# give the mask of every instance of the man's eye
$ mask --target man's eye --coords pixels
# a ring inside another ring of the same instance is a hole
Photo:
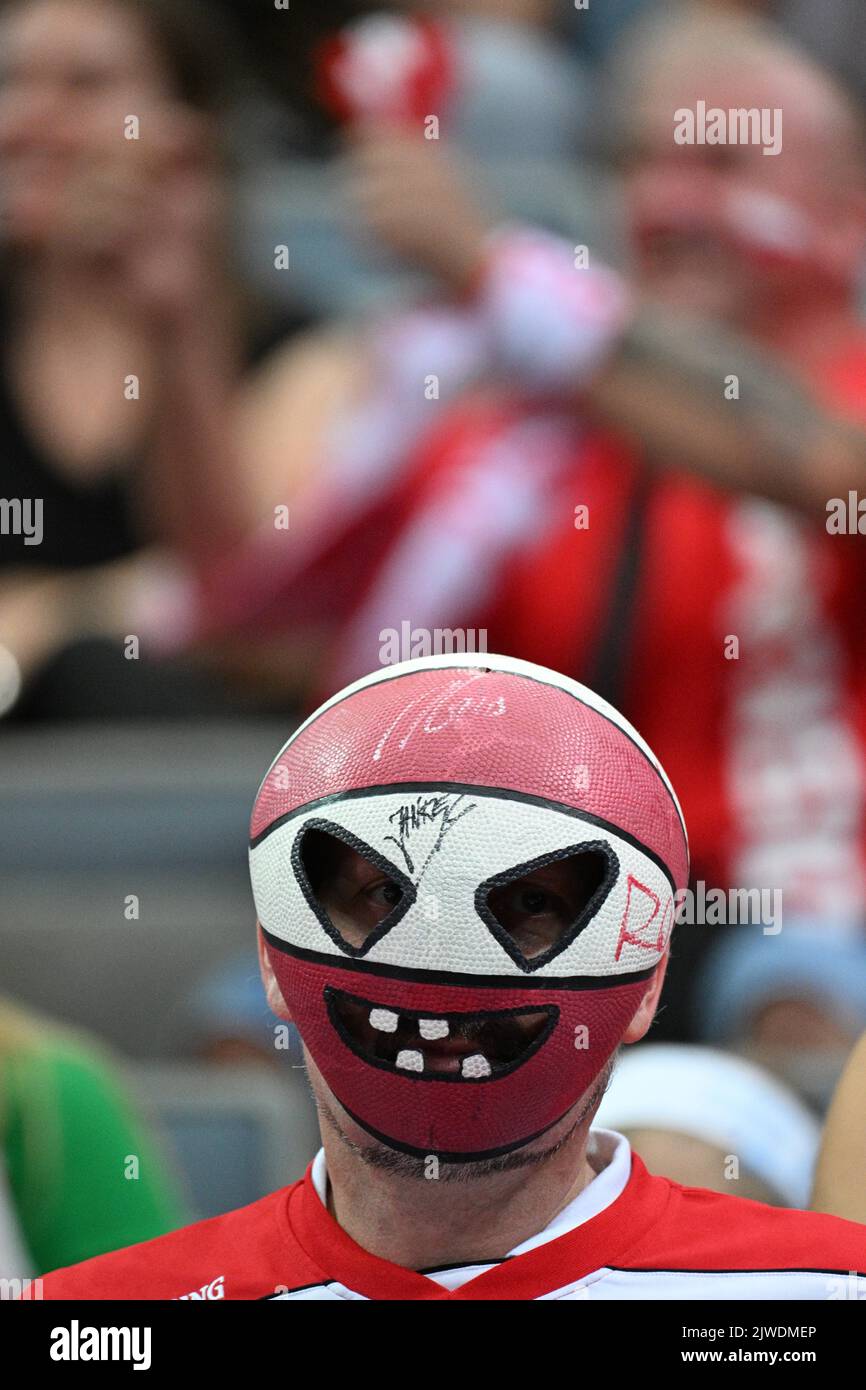
[[[534,888],[524,888],[517,894],[517,908],[531,916],[537,916],[552,911],[556,905],[551,895],[543,890]]]
[[[390,880],[386,880],[378,884],[374,884],[364,891],[369,901],[376,905],[390,908],[399,903],[404,893],[398,884]]]
[[[527,871],[524,875],[490,885],[482,885],[479,891],[483,896],[483,907],[499,928],[511,939],[514,949],[511,953],[525,961],[542,956],[568,941],[573,928],[577,929],[582,914],[605,883],[612,875],[611,863],[606,854],[595,848],[582,849]]]
[[[568,927],[577,915],[578,904],[561,895],[531,882],[514,884],[490,895],[490,903],[499,921],[528,954],[538,953],[538,942],[542,939],[550,946]]]

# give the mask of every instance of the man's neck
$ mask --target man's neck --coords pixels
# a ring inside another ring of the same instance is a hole
[[[374,1255],[413,1270],[498,1259],[545,1228],[597,1175],[587,1159],[588,1125],[581,1124],[560,1147],[541,1162],[461,1182],[399,1175],[365,1162],[334,1133],[324,1130],[323,1139],[329,1179],[328,1205],[332,1215],[355,1242]]]

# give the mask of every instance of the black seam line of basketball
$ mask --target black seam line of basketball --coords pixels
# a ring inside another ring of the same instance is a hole
[[[599,976],[552,977],[505,975],[478,975],[462,972],[435,972],[418,968],[398,966],[354,958],[347,958],[296,946],[277,937],[260,923],[264,937],[269,944],[282,953],[297,959],[339,970],[346,970],[410,982],[448,986],[525,990],[542,989],[572,991],[599,989],[644,982],[650,978],[658,965],[658,960],[644,970]]]
[[[604,1265],[599,1267],[614,1272],[620,1272],[632,1275],[639,1274],[670,1274],[682,1276],[745,1275],[768,1275],[791,1274],[816,1275],[837,1275],[841,1277],[849,1277],[852,1271],[848,1270],[799,1267],[768,1266],[764,1267],[706,1269],[650,1267]],[[866,1272],[853,1271],[856,1278],[866,1278]]]
[[[343,1108],[353,1121],[372,1137],[391,1148],[414,1157],[425,1159],[433,1156],[442,1163],[469,1163],[503,1156],[540,1138],[558,1123],[568,1112],[569,1107],[553,1120],[535,1133],[520,1138],[506,1145],[488,1150],[464,1153],[457,1151],[445,1151],[433,1147],[419,1148],[401,1142],[377,1130],[363,1120],[356,1114],[337,1096]]]
[[[627,730],[600,710],[564,686],[528,673],[515,671],[500,667],[490,667],[488,673],[507,675],[533,682],[565,694],[603,719],[627,739],[659,778],[673,807],[685,838],[687,834],[682,815],[664,777],[660,776],[658,767]],[[346,700],[401,676],[412,675],[422,675],[424,671],[408,672],[402,671],[384,675],[378,680],[348,693],[341,693],[325,710],[316,712],[303,727],[304,732],[311,727],[324,715]],[[262,786],[283,753],[300,735],[301,730],[297,730],[273,761],[262,781]],[[471,665],[442,666],[428,669],[438,671],[470,671],[484,669]]]
[[[330,1022],[339,1038],[354,1056],[364,1063],[389,1075],[402,1077],[411,1082],[426,1084],[434,1082],[467,1085],[493,1084],[512,1075],[538,1053],[551,1036],[559,1021],[560,1011],[556,1005],[541,1005],[539,1009],[549,1015],[540,1033],[533,1038],[519,1057],[499,1067],[486,1076],[468,1077],[459,1072],[454,1074],[446,1073],[417,1072],[398,1068],[396,1063],[370,1056],[353,1037],[339,1013],[337,995],[376,1008],[372,1001],[364,1000],[328,984],[323,995]],[[468,1017],[474,1020],[480,1017],[529,1012],[523,1008],[468,1013]],[[421,1039],[416,1050],[422,1051]]]
[[[675,892],[676,886],[672,872],[658,854],[637,837],[613,823],[591,813],[548,798],[510,788],[481,786],[475,784],[447,781],[415,781],[373,785],[336,792],[314,799],[281,815],[250,840],[249,849],[254,849],[278,829],[296,817],[337,802],[359,799],[378,795],[422,793],[428,791],[461,793],[515,801],[562,813],[609,832],[640,851],[658,867]]]

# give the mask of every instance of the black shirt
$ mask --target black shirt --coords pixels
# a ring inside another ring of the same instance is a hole
[[[42,543],[25,545],[25,535],[2,533],[11,527],[9,508],[0,507],[0,570],[22,565],[43,568],[75,568],[106,563],[130,553],[145,543],[133,511],[131,479],[139,460],[117,460],[118,465],[95,479],[78,480],[62,474],[30,436],[11,389],[7,366],[0,358],[0,499],[42,501]],[[305,316],[284,311],[256,327],[249,341],[245,363],[250,369],[310,322]],[[0,338],[9,328],[8,318],[0,309]]]

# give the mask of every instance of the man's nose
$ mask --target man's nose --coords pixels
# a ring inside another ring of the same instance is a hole
[[[699,227],[717,220],[724,203],[725,178],[720,172],[694,161],[680,165],[673,161],[647,168],[635,176],[632,186],[632,207],[641,219],[659,220],[676,225]]]

